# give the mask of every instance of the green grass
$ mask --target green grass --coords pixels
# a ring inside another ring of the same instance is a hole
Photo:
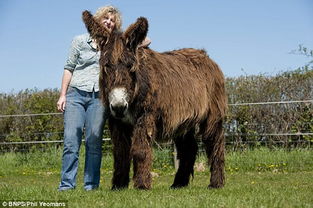
[[[83,164],[80,164],[78,179],[78,186],[74,191],[61,192],[57,191],[59,180],[61,150],[51,149],[46,152],[37,152],[25,154],[7,153],[0,156],[0,200],[36,200],[51,201],[66,200],[68,207],[313,207],[313,150],[294,150],[290,151],[278,150],[272,151],[265,149],[250,150],[241,152],[231,152],[227,154],[226,172],[227,182],[224,188],[217,190],[206,189],[209,183],[209,174],[207,169],[203,172],[195,172],[195,176],[189,187],[177,190],[168,189],[173,180],[174,170],[171,159],[171,151],[155,152],[155,159],[153,171],[160,175],[153,178],[153,188],[149,191],[141,191],[133,189],[131,184],[129,189],[120,191],[111,191],[110,186],[112,174],[112,159],[110,155],[104,155],[102,167],[101,186],[98,190],[89,192],[84,191],[82,177]],[[205,162],[205,157],[201,155],[196,162]],[[84,156],[83,150],[80,157]]]

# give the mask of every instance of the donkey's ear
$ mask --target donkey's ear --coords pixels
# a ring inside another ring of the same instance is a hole
[[[97,43],[101,45],[101,44],[106,43],[110,35],[110,32],[103,26],[97,22],[89,11],[85,10],[82,14],[82,18],[89,33],[91,37],[97,41]]]
[[[138,45],[145,39],[148,31],[148,23],[147,19],[143,17],[139,17],[136,22],[129,26],[125,32],[123,34],[123,38],[127,44],[125,45],[133,51],[135,51],[136,50]]]

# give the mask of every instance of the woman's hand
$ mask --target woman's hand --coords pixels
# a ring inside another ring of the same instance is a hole
[[[144,48],[149,46],[151,43],[151,39],[148,37],[146,37],[138,46],[138,48],[143,47],[144,47]]]
[[[65,110],[66,100],[66,94],[68,87],[68,86],[70,82],[72,77],[72,73],[69,69],[65,69],[63,74],[61,87],[59,101],[58,99],[57,105],[57,109],[62,112],[66,111]]]
[[[58,101],[57,104],[57,109],[62,112],[64,112],[66,103],[66,96],[60,96]]]

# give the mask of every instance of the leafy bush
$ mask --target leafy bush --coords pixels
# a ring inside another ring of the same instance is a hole
[[[279,145],[287,147],[298,145],[304,143],[313,142],[313,136],[309,134],[305,135],[297,135],[297,133],[313,133],[313,112],[312,103],[267,104],[259,105],[239,105],[242,103],[248,103],[309,100],[313,100],[313,71],[309,65],[294,71],[286,72],[273,76],[260,75],[246,76],[226,79],[226,88],[228,95],[229,108],[225,126],[227,138],[226,142],[235,144],[234,148],[243,147],[249,143],[256,145]],[[63,139],[63,114],[49,115],[31,116],[4,116],[0,117],[0,142],[50,141]],[[35,89],[31,90],[27,89],[15,94],[0,94],[0,115],[16,115],[50,113],[57,113],[56,104],[59,94],[58,89],[48,89],[41,91]],[[33,148],[46,148],[47,144],[39,145],[0,145],[0,151],[9,150],[23,150],[27,151]],[[103,147],[110,152],[112,147],[111,142]],[[105,138],[110,137],[109,132],[105,131]],[[279,135],[288,133],[292,135]]]
[[[313,96],[313,70],[299,69],[297,71],[285,72],[272,77],[263,75],[232,78],[227,78],[227,90],[229,97],[229,103],[234,104],[229,106],[229,111],[226,128],[229,135],[228,141],[234,141],[237,145],[247,140],[271,143],[280,143],[286,146],[296,141],[312,141],[312,135],[305,136],[301,135],[296,135],[282,136],[278,134],[295,133],[313,133],[313,127],[312,125],[313,113],[312,103],[293,103],[267,104],[263,102],[295,101],[312,100]],[[257,105],[240,105],[240,103],[264,103]]]

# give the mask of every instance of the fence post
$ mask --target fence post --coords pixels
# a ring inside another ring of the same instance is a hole
[[[173,144],[174,146],[173,150],[174,149],[173,155],[174,163],[175,170],[177,171],[179,166],[179,159],[177,157],[177,151],[176,146],[177,145]]]

